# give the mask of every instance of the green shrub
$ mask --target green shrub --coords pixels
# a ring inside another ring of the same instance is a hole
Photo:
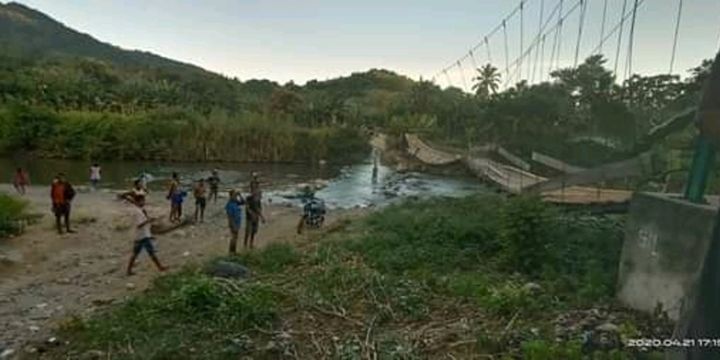
[[[27,203],[5,194],[0,194],[0,237],[4,237],[9,235],[16,234],[20,229],[17,221],[24,215],[27,207]]]
[[[512,269],[531,276],[539,276],[542,269],[553,261],[549,248],[551,242],[555,240],[551,237],[553,226],[551,221],[554,214],[549,207],[538,198],[532,197],[516,197],[508,201],[500,210],[501,218],[501,226],[499,236],[502,242],[502,258],[506,265]]]

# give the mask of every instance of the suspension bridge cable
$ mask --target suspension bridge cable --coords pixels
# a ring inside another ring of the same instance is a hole
[[[492,63],[491,50],[490,51],[489,41],[487,36],[485,36],[484,41],[487,52],[487,57],[489,65],[490,64]]]
[[[506,22],[507,21],[503,20],[502,27],[503,27],[504,41],[505,61],[506,66],[505,69],[506,77],[506,81],[509,81],[509,61],[508,42],[507,33]]]
[[[561,16],[562,22],[560,21],[554,26],[546,31],[544,34],[547,35],[551,33],[558,28],[561,24],[563,22],[579,8],[581,4],[581,0],[578,0],[565,14]],[[529,53],[533,47],[537,46],[540,39],[536,38],[526,51],[511,64],[510,67],[514,67],[519,60],[523,57],[527,57]],[[548,24],[550,19],[548,19],[548,22],[546,25]],[[515,75],[515,73],[512,74]]]
[[[537,35],[538,37],[542,35],[542,29],[544,14],[544,8],[545,0],[541,0],[540,8],[540,12],[538,26],[538,31]],[[535,82],[534,81],[537,70],[538,64],[538,59],[540,54],[538,50],[535,53],[535,58],[533,67],[532,72],[531,81]]]
[[[549,69],[552,70],[554,67],[560,52],[560,39],[559,32],[560,26],[559,26],[562,21],[562,10],[563,0],[560,0],[558,4],[559,9],[557,22],[555,27],[552,27],[555,31],[553,42],[553,46],[551,54],[551,57],[549,65]]]
[[[457,66],[459,70],[463,86],[464,90],[467,91],[468,91],[468,89],[464,71],[460,60],[457,61]]]
[[[606,20],[607,16],[608,0],[604,0],[603,9],[603,11],[601,25],[600,40],[601,38],[600,48],[598,52],[598,53],[602,53],[602,45],[605,34]]]
[[[626,20],[625,14],[627,7],[627,1],[629,0],[623,0],[623,5],[621,13],[621,17],[618,37],[616,53],[614,67],[614,71],[613,71],[616,75],[617,77],[617,71],[618,65],[621,46],[622,41],[622,37],[624,26],[625,18]]]
[[[582,36],[585,14],[587,6],[587,2],[585,0],[581,0],[581,8],[579,22],[578,33],[575,52],[574,63],[573,67],[577,67],[579,58],[579,54]]]
[[[559,68],[560,61],[560,57],[562,50],[562,31],[564,19],[561,16],[559,19],[557,34],[558,38],[558,45],[555,69]],[[563,0],[560,0],[560,11],[559,16],[562,15]]]
[[[443,72],[446,78],[447,84],[448,82],[448,87],[452,87],[453,85],[451,80],[447,72],[447,70],[443,70]]]
[[[601,39],[601,40],[591,53],[598,53],[599,51],[621,27],[621,23],[619,22],[608,32],[606,33],[605,37]],[[632,10],[623,14],[625,15],[621,14],[622,19],[627,20],[632,14]],[[638,3],[638,7],[642,6],[646,0],[640,0]]]
[[[544,81],[544,74],[543,70],[544,66],[544,62],[545,44],[546,38],[545,34],[543,34],[541,42],[540,61],[540,67],[539,71],[540,77],[540,82]]]
[[[522,54],[524,50],[524,0],[521,0],[520,5],[520,45],[519,54]],[[519,61],[517,66],[518,68],[518,72],[520,79],[522,76],[522,61],[523,60]]]
[[[634,0],[633,13],[632,11],[631,27],[629,37],[628,52],[627,56],[626,71],[626,77],[629,78],[632,74],[633,51],[636,19],[637,16],[638,0]]]
[[[675,29],[674,36],[671,58],[669,70],[669,74],[672,74],[676,55],[676,51],[678,42],[679,30],[681,19],[683,4],[683,0],[678,0],[678,9]]]
[[[490,56],[489,39],[499,32],[503,27],[505,22],[509,20],[519,13],[520,8],[519,4],[513,8],[513,9],[509,14],[504,17],[502,21],[483,37],[483,40],[477,43],[469,49],[474,51],[484,44],[487,48],[489,60],[491,60]],[[459,60],[463,60],[469,55],[465,54],[464,56],[459,59],[455,60],[445,67],[440,70],[435,76],[439,76],[445,71],[451,70],[452,68],[456,66],[456,62]],[[521,0],[521,2],[526,2],[529,0]],[[492,61],[488,62],[492,63]]]
[[[473,66],[473,73],[478,69],[478,65],[474,55],[473,50],[470,50],[469,53],[469,57],[470,55],[471,62]]]

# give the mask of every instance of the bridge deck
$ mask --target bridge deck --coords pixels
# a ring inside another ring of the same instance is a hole
[[[407,134],[406,139],[408,146],[408,153],[424,163],[431,165],[444,165],[463,160],[470,170],[479,177],[492,183],[508,193],[519,194],[531,186],[548,181],[548,179],[510,165],[500,163],[487,158],[474,158],[437,150],[423,141],[416,135]],[[559,189],[541,192],[540,195],[545,201],[554,203],[580,205],[624,203],[630,200],[632,193],[631,191],[580,186],[570,186]]]

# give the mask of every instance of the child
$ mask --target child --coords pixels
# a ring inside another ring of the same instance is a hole
[[[98,163],[94,163],[90,168],[90,182],[93,190],[94,190],[98,187],[97,186],[101,179],[101,175],[102,171],[101,168]]]
[[[155,249],[153,243],[154,239],[151,230],[151,226],[155,219],[148,216],[147,212],[144,208],[146,198],[142,195],[137,194],[127,196],[126,199],[133,205],[132,210],[135,221],[135,231],[134,242],[131,256],[127,265],[126,275],[130,276],[134,274],[132,270],[137,257],[144,248],[159,271],[164,271],[168,269],[161,264],[155,253]]]
[[[176,222],[180,223],[182,220],[182,206],[184,199],[187,195],[187,192],[181,189],[177,189],[171,197],[171,209],[170,220]]]
[[[228,219],[228,223],[231,236],[229,247],[229,253],[232,255],[236,254],[236,251],[238,236],[242,221],[242,205],[244,204],[244,200],[240,194],[234,190],[230,190],[229,195],[229,199],[225,207],[226,212]]]
[[[18,167],[14,177],[13,184],[17,192],[21,195],[26,195],[26,188],[29,184],[29,178],[27,173],[22,168]]]

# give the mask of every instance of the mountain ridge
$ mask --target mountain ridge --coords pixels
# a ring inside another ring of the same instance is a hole
[[[115,65],[135,68],[152,67],[162,67],[185,71],[200,72],[217,76],[222,75],[193,64],[176,60],[144,50],[136,49],[126,49],[100,40],[89,34],[78,31],[38,10],[17,2],[0,3],[0,47],[5,53],[18,56],[47,57],[69,56],[74,57],[87,57],[108,62]]]

